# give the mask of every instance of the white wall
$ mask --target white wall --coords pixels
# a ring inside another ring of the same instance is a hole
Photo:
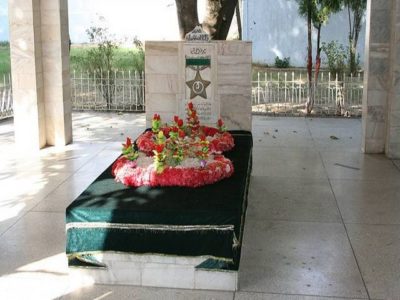
[[[305,66],[307,53],[307,24],[306,19],[299,16],[298,11],[298,3],[294,0],[242,0],[243,10],[243,39],[248,40],[253,42],[253,61],[273,65],[276,56],[282,57],[290,57],[291,66]],[[339,13],[331,16],[327,25],[323,27],[321,35],[322,41],[328,42],[332,40],[337,40],[344,45],[348,46],[348,17],[347,10],[344,10]],[[365,27],[365,22],[363,22],[363,26],[358,43],[358,51],[362,62],[364,61]],[[314,29],[313,42],[313,58],[315,56],[316,32]]]

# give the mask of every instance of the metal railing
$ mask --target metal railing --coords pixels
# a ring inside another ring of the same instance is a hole
[[[2,81],[0,83],[0,119],[3,119],[9,117],[13,115],[13,101],[12,94],[11,75],[9,74],[7,75],[3,75]]]
[[[145,111],[145,98],[144,73],[132,71],[123,71],[103,73],[98,75],[83,71],[72,71],[71,76],[71,97],[74,110],[130,111],[140,112]],[[294,115],[301,115],[305,113],[305,104],[308,96],[307,75],[305,71],[284,72],[275,70],[264,72],[257,72],[256,79],[252,81],[252,107],[254,113]],[[313,112],[319,115],[336,115],[357,116],[361,115],[363,87],[363,76],[362,72],[355,76],[333,76],[327,72],[321,72],[315,94],[315,102]],[[13,115],[12,101],[11,75],[5,75],[0,83],[0,119],[8,117]]]
[[[144,80],[144,72],[140,73],[135,71],[127,71],[92,73],[81,71],[73,71],[71,75],[71,90],[73,110],[93,110],[116,111],[134,111],[141,112],[145,110],[145,102],[144,97],[145,93]]]
[[[308,89],[307,72],[285,72],[273,70],[256,74],[257,79],[252,81],[252,102],[253,112],[270,114],[301,115],[305,113],[305,105],[308,95]],[[363,82],[363,74],[359,73],[355,76],[348,76],[344,74],[334,76],[327,72],[320,72],[317,87],[314,86],[315,98],[313,113],[320,115],[335,115],[360,116],[362,108]]]

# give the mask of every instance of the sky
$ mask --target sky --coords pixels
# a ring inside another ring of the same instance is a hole
[[[85,30],[91,26],[95,25],[99,25],[99,17],[104,17],[110,33],[114,33],[119,39],[136,37],[141,40],[179,40],[179,32],[176,11],[175,0],[72,0],[68,0],[69,12],[69,26],[70,36],[73,43],[80,43],[87,42],[87,36]],[[8,40],[7,0],[0,0],[0,40]],[[198,4],[199,8],[199,15],[200,21],[204,13],[204,0],[200,0]]]
[[[7,0],[0,0],[0,41],[8,40],[8,13]]]

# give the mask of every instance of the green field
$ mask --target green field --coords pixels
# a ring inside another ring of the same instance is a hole
[[[0,45],[0,78],[2,82],[3,76],[5,74],[9,74],[10,72],[11,67],[10,66],[10,56],[9,47],[5,45]]]
[[[144,69],[144,58],[142,57],[137,49],[127,48],[119,48],[115,50],[114,65],[115,70],[124,71],[132,70],[143,71]],[[72,46],[70,54],[70,70],[88,70],[87,61],[87,57],[89,53],[91,46],[84,46]]]
[[[115,53],[114,64],[114,68],[117,70],[137,70],[141,71],[144,67],[144,61],[143,59],[136,49],[118,48]],[[74,45],[71,49],[70,58],[70,66],[71,70],[84,70],[88,69],[86,61],[90,47],[74,47]],[[10,55],[9,46],[5,45],[0,45],[0,79],[2,80],[4,74],[10,74]]]

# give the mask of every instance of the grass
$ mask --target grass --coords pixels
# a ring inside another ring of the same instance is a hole
[[[115,68],[122,71],[135,70],[143,70],[144,66],[144,62],[140,54],[137,49],[122,48],[118,48],[115,53]],[[71,70],[82,70],[86,69],[85,64],[86,66],[85,60],[91,47],[76,47],[72,46],[70,54],[70,66]],[[3,75],[7,75],[11,72],[10,57],[10,50],[8,45],[1,43],[0,46],[0,79],[2,79]]]
[[[144,67],[144,59],[137,49],[125,48],[119,48],[115,50],[114,65],[114,69],[122,71],[134,70],[143,71]],[[76,47],[72,46],[70,54],[70,70],[83,70],[88,69],[86,65],[86,59],[89,54],[91,48],[90,46],[80,47]]]
[[[7,45],[2,45],[4,44],[0,45],[0,78],[2,81],[3,75],[9,74],[11,70],[10,59],[10,53],[9,46]]]

